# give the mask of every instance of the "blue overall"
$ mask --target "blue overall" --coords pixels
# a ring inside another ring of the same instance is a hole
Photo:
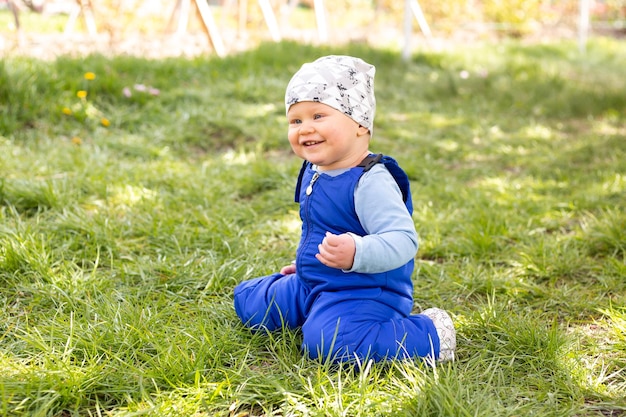
[[[424,315],[411,315],[413,287],[411,277],[414,265],[413,260],[394,270],[372,274],[349,272],[325,266],[314,257],[327,231],[336,234],[350,232],[362,236],[367,234],[361,225],[355,210],[354,197],[355,188],[365,168],[361,166],[353,168],[335,177],[316,173],[308,162],[301,172],[296,191],[296,201],[300,203],[300,215],[302,222],[302,233],[296,256],[296,274],[283,275],[279,273],[242,282],[234,289],[234,308],[244,324],[254,329],[302,328],[304,351],[313,359],[320,357],[334,362],[372,359],[376,361],[387,359],[432,356],[436,358],[439,354],[439,340],[432,320]],[[408,177],[391,157],[384,156],[381,161],[395,178],[403,193],[407,210],[413,212]]]

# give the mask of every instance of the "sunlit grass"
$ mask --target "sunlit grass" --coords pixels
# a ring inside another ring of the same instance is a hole
[[[596,39],[583,57],[574,44],[524,46],[515,43],[442,53],[421,53],[405,64],[396,53],[352,45],[338,50],[285,43],[273,44],[224,59],[210,58],[150,60],[128,57],[61,58],[52,62],[10,57],[0,63],[0,409],[2,415],[204,416],[317,415],[331,416],[414,415],[483,416],[615,416],[626,411],[625,293],[626,91],[623,42]],[[395,156],[410,175],[420,244],[414,277],[416,310],[437,306],[450,310],[459,331],[458,361],[433,368],[413,361],[338,367],[302,358],[299,331],[282,330],[269,335],[248,332],[238,321],[232,307],[232,289],[240,281],[273,272],[293,259],[299,228],[293,190],[300,163],[291,153],[285,135],[283,100],[285,83],[302,62],[327,53],[355,53],[377,65],[377,126],[371,150]]]

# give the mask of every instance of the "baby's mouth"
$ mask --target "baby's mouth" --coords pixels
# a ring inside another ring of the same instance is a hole
[[[322,142],[320,141],[307,141],[302,144],[306,147],[316,145]]]

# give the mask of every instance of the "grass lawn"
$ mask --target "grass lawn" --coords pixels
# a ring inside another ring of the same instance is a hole
[[[268,44],[233,57],[151,60],[129,57],[62,57],[50,62],[9,56],[0,65],[0,415],[13,416],[585,416],[626,416],[626,42],[597,38],[581,56],[575,43],[532,45],[506,43],[415,54],[410,62],[402,62],[398,53],[353,45],[340,48],[311,47],[290,43]],[[353,53],[376,65],[377,116],[372,151],[393,155],[410,174],[420,246],[414,276],[416,310],[436,306],[450,310],[458,329],[458,360],[432,369],[412,361],[337,367],[301,358],[299,331],[284,330],[268,335],[252,334],[239,323],[232,306],[232,287],[243,280],[273,272],[293,258],[300,229],[292,191],[301,161],[291,154],[286,138],[283,98],[285,85],[301,63],[329,53]]]

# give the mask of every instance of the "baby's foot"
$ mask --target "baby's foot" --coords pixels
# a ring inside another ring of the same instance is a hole
[[[437,361],[453,361],[455,356],[456,344],[456,331],[451,318],[447,312],[438,308],[430,308],[423,311],[422,314],[428,316],[433,321],[440,341],[440,353]]]

